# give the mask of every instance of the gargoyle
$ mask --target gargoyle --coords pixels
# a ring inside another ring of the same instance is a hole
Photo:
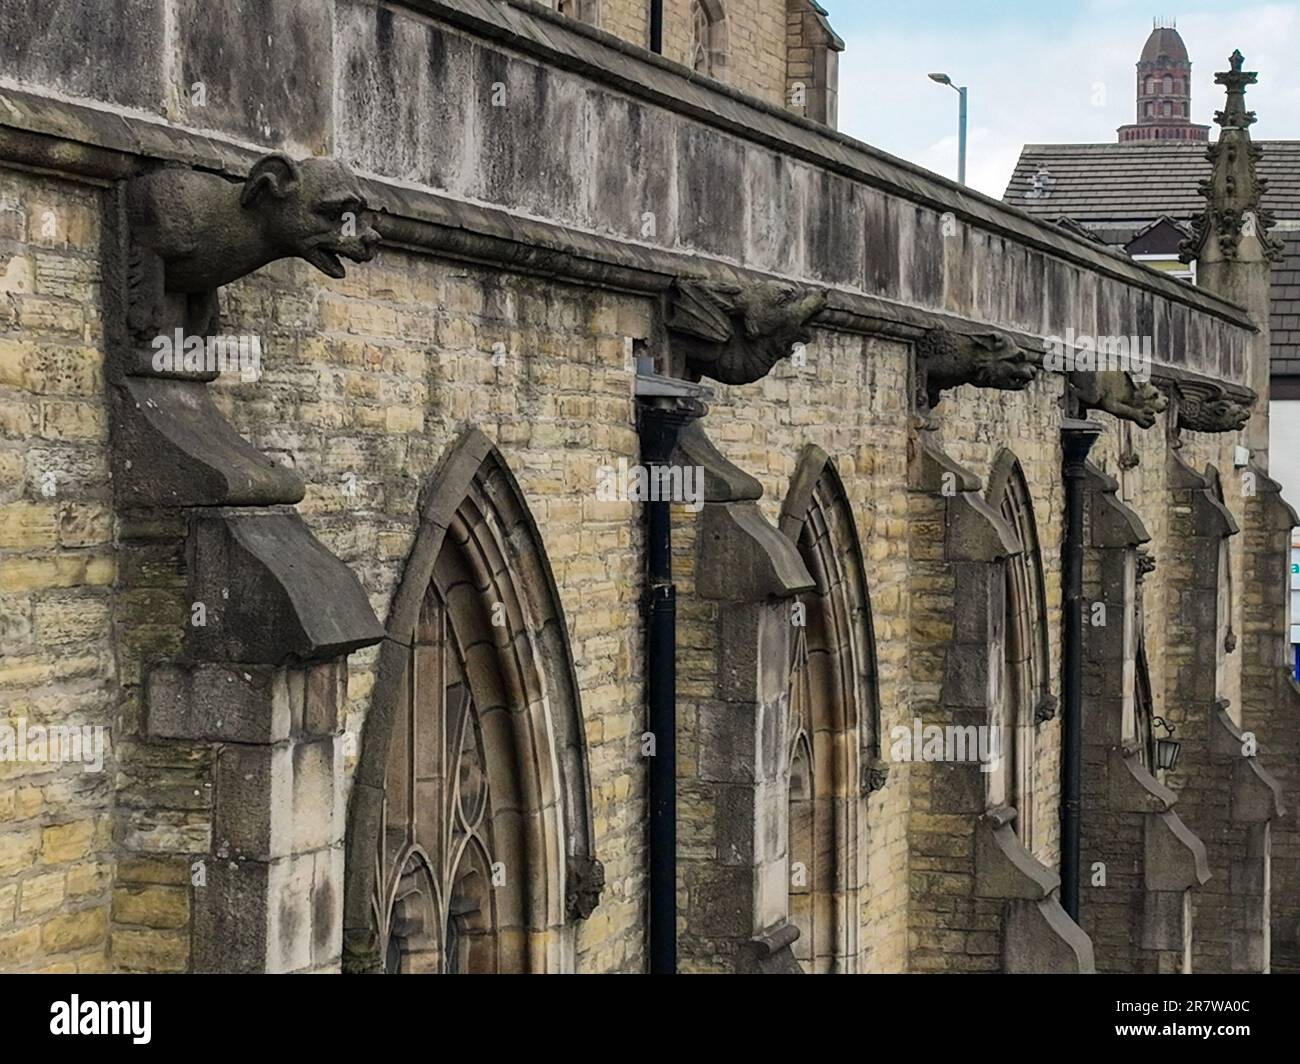
[[[361,218],[366,203],[358,181],[343,162],[313,157],[299,162],[276,152],[257,160],[242,185],[211,173],[181,168],[163,168],[132,181],[126,197],[130,231],[128,324],[136,340],[147,342],[163,328],[183,327],[191,335],[209,336],[217,326],[217,288],[278,259],[300,256],[332,279],[346,274],[341,258],[363,263],[372,258],[381,236]]]
[[[1150,428],[1155,424],[1157,416],[1168,408],[1168,398],[1149,382],[1136,382],[1128,373],[1120,370],[1094,372],[1072,372],[1069,377],[1069,382],[1080,405],[1080,416],[1093,409],[1102,410],[1118,418],[1132,422],[1144,429]]]
[[[692,381],[705,376],[726,384],[750,384],[766,376],[778,361],[790,356],[795,345],[812,341],[808,321],[825,307],[828,298],[823,290],[774,282],[758,282],[745,288],[679,281],[672,292],[667,327],[674,338],[675,354],[683,354],[686,373]]]
[[[976,334],[962,334],[938,328],[928,330],[917,342],[916,348],[924,393],[929,407],[933,410],[940,403],[943,391],[965,384],[1000,390],[1024,390],[1035,377],[1037,368],[1026,353],[1007,335],[998,331]]]
[[[1212,433],[1236,432],[1245,427],[1250,417],[1250,406],[1232,399],[1220,389],[1209,390],[1199,387],[1190,387],[1179,384],[1178,427],[1183,430]]]

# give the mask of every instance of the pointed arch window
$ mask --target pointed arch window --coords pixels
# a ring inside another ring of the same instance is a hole
[[[474,429],[461,440],[427,490],[421,523],[388,624],[349,807],[344,909],[344,969],[357,972],[468,973],[564,971],[572,966],[575,922],[591,914],[603,882],[603,871],[592,853],[589,777],[576,681],[554,582],[521,492],[494,446]]]
[[[879,757],[879,700],[874,636],[864,562],[848,496],[828,454],[812,445],[804,453],[782,510],[780,530],[796,544],[817,589],[800,600],[803,625],[796,625],[790,683],[787,762],[788,786],[789,919],[801,931],[792,951],[807,972],[855,972],[860,957],[858,900],[863,889],[858,848],[862,794],[885,785],[884,769]]]
[[[1037,778],[1037,729],[1040,722],[1054,714],[1055,705],[1050,696],[1049,658],[1045,590],[1040,549],[1031,496],[1019,461],[1008,451],[1001,453],[990,478],[989,499],[1015,533],[1021,550],[1006,560],[1005,578],[1004,651],[1002,697],[995,702],[993,726],[1001,754],[995,771],[989,773],[989,800],[991,805],[1009,805],[1016,809],[1015,831],[1026,849],[1033,853],[1040,831],[1036,806]]]
[[[722,0],[691,0],[691,48],[690,63],[695,72],[712,77],[720,77],[727,61],[727,22]]]
[[[526,970],[526,958],[510,955],[510,936],[504,936],[506,915],[522,908],[517,889],[524,881],[501,859],[514,850],[508,839],[498,840],[493,804],[493,778],[511,772],[511,765],[491,763],[484,745],[482,716],[465,678],[465,646],[452,624],[447,603],[448,582],[457,576],[444,570],[428,588],[411,645],[406,695],[390,749],[381,862],[388,864],[385,972],[479,973]]]

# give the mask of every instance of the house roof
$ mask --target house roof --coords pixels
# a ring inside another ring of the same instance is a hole
[[[1270,318],[1272,347],[1272,371],[1274,375],[1300,376],[1300,229],[1279,233],[1284,242],[1284,257],[1273,271],[1271,314]]]
[[[1055,218],[1066,216],[1082,222],[1133,221],[1136,228],[1165,214],[1182,221],[1198,216],[1206,205],[1197,184],[1211,175],[1211,165],[1206,156],[1206,142],[1165,142],[1147,143],[1065,144],[1026,144],[1004,195],[1004,201],[1040,216]],[[1264,149],[1259,165],[1259,174],[1270,182],[1263,204],[1280,220],[1300,220],[1300,140],[1254,142]],[[1035,189],[1035,175],[1042,175]]]
[[[1182,224],[1200,216],[1206,203],[1197,186],[1212,173],[1205,143],[1167,141],[1151,143],[1025,145],[1003,200],[1042,218],[1057,221],[1067,218],[1082,225],[1112,246],[1124,247],[1135,235],[1163,217]],[[1276,233],[1285,241],[1285,255],[1274,271],[1271,318],[1273,375],[1300,375],[1300,232],[1287,226]],[[1280,221],[1300,226],[1300,141],[1255,141],[1263,150],[1258,173],[1269,182],[1262,204]]]

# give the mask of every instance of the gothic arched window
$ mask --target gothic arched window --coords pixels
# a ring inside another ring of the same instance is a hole
[[[349,807],[344,926],[345,971],[474,973],[562,971],[572,967],[574,922],[591,914],[604,876],[592,853],[590,801],[583,728],[568,640],[551,572],[519,488],[488,438],[475,429],[463,437],[426,491],[420,526],[389,618]]]
[[[1173,78],[1167,74],[1163,80],[1163,93],[1166,95],[1172,94],[1173,90]]]
[[[717,78],[726,64],[727,52],[727,28],[725,12],[721,0],[691,0],[691,23],[692,27],[690,65],[698,73]]]
[[[1007,559],[1005,574],[1004,670],[1002,698],[995,704],[994,732],[999,738],[1001,755],[996,770],[989,774],[989,798],[992,805],[1010,805],[1016,809],[1015,829],[1024,847],[1032,853],[1036,839],[1036,729],[1049,704],[1049,656],[1043,571],[1032,501],[1020,462],[1008,451],[1002,451],[990,477],[988,498],[1017,536],[1021,551]]]
[[[819,447],[807,447],[782,510],[780,530],[796,545],[817,587],[800,600],[802,624],[796,627],[791,675],[788,765],[789,918],[801,933],[792,948],[795,956],[808,972],[855,972],[859,953],[859,895],[862,888],[858,847],[861,794],[884,785],[883,765],[879,760],[879,703],[873,629],[864,563],[848,497],[831,460]]]

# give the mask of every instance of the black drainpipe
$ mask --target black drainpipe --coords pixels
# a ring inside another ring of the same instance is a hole
[[[1066,501],[1063,559],[1064,579],[1063,714],[1063,777],[1062,796],[1061,903],[1067,914],[1078,924],[1079,917],[1081,834],[1083,638],[1083,595],[1085,460],[1101,432],[1101,425],[1090,420],[1066,419],[1062,427],[1063,467]]]
[[[663,53],[663,0],[650,0],[649,25],[650,50],[658,55]]]
[[[654,740],[654,756],[650,758],[649,777],[650,824],[649,829],[649,929],[651,974],[675,974],[677,957],[676,758],[676,590],[672,577],[670,501],[647,501],[647,672],[648,728]],[[656,468],[670,463],[681,429],[700,413],[674,400],[656,400],[639,404],[639,431],[642,463],[655,484]]]

